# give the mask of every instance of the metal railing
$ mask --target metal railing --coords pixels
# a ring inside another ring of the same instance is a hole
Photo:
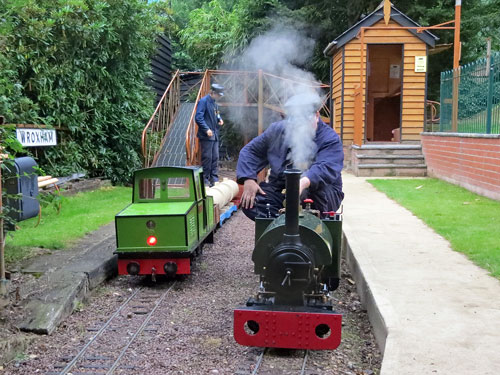
[[[205,72],[180,72],[181,94],[181,102],[195,102],[197,96],[203,80]]]
[[[174,76],[142,134],[142,149],[144,157],[144,166],[149,167],[153,165],[166,139],[170,127],[174,120],[181,101],[187,101],[196,103],[190,117],[189,124],[186,130],[186,165],[199,165],[200,157],[198,140],[196,136],[197,130],[197,125],[195,121],[196,106],[199,100],[209,92],[211,83],[219,83],[225,87],[225,94],[219,105],[223,107],[256,107],[258,112],[258,135],[263,131],[264,123],[263,108],[284,114],[283,106],[286,100],[291,96],[305,89],[313,89],[323,91],[323,103],[320,112],[324,120],[329,120],[331,116],[328,105],[330,94],[328,85],[292,77],[281,77],[260,71],[256,72],[242,71],[222,71],[208,70],[204,72],[194,72],[182,73],[177,71]],[[200,79],[190,79],[192,83],[187,85],[183,77],[200,75]],[[181,85],[184,89],[181,93]]]
[[[197,105],[200,99],[208,93],[210,89],[210,75],[208,69],[203,75],[199,90],[197,95],[194,108],[190,118],[189,124],[186,130],[186,165],[192,165],[199,164],[200,155],[199,154],[199,144],[197,136],[197,125],[195,121],[195,117]]]
[[[256,107],[258,111],[258,135],[263,131],[263,109],[266,108],[279,113],[284,113],[283,106],[287,99],[304,89],[311,89],[324,90],[323,103],[320,112],[323,118],[327,120],[331,118],[328,103],[330,95],[329,86],[318,82],[314,82],[292,77],[281,77],[261,71],[254,72],[248,71],[233,71],[207,70],[204,75],[196,102],[209,92],[211,83],[219,83],[225,87],[225,94],[219,104],[220,107]],[[196,136],[197,126],[194,118],[196,110],[195,105],[186,134],[186,152],[188,165],[199,164],[200,157],[198,144]]]
[[[144,167],[149,167],[153,165],[164,143],[169,130],[174,120],[180,105],[180,73],[178,69],[172,78],[170,83],[165,91],[154,112],[147,124],[142,133],[142,151],[144,158]]]
[[[461,67],[456,71],[452,70],[441,73],[441,106],[439,131],[444,132],[454,131],[462,133],[500,134],[500,51],[491,55],[490,59],[481,59]],[[453,129],[452,109],[453,105],[453,89],[454,79],[458,85],[458,119],[456,129]]]
[[[425,121],[424,131],[429,132],[434,132],[439,131],[440,117],[439,119],[440,111],[440,103],[436,101],[426,100],[426,123]]]

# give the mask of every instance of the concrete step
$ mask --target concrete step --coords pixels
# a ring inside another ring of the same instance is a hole
[[[352,146],[353,157],[356,155],[422,155],[422,149],[421,145],[400,145],[370,145],[356,146]]]
[[[400,164],[398,165],[409,164],[414,165],[419,164],[423,164],[425,160],[423,154],[418,155],[357,155],[358,165],[363,164]]]
[[[397,176],[408,176],[421,177],[427,175],[427,168],[425,164],[359,164],[355,170],[356,176],[369,177]]]
[[[410,144],[390,143],[385,143],[381,144],[365,144],[361,146],[353,145],[352,146],[353,149],[362,149],[364,150],[381,149],[389,150],[394,149],[409,150],[420,149],[422,148],[420,143],[414,144]]]

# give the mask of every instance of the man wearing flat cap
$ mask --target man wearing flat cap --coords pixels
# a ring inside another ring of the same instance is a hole
[[[205,183],[206,186],[212,186],[218,179],[219,140],[219,133],[220,127],[224,124],[219,112],[217,102],[223,95],[224,87],[218,84],[212,84],[210,93],[199,100],[196,111],[195,120],[198,126],[198,130],[197,135],[201,149],[201,158]]]
[[[332,211],[337,211],[343,199],[341,172],[343,167],[343,146],[335,130],[328,126],[320,119],[319,112],[321,100],[316,91],[293,96],[285,104],[286,118],[282,121],[271,124],[262,134],[252,140],[240,151],[237,167],[237,181],[245,187],[240,201],[244,212],[252,221],[257,216],[277,216],[279,211],[283,207],[285,183],[284,171],[288,167],[301,169],[300,187],[301,201],[306,198],[313,199],[312,208],[318,210],[325,216]],[[268,182],[257,183],[257,174],[267,166],[271,166]]]

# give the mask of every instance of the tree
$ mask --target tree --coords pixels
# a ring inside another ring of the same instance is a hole
[[[212,69],[220,64],[225,52],[229,47],[233,40],[232,35],[232,30],[235,26],[236,20],[233,13],[225,9],[220,0],[212,0],[200,8],[193,10],[189,18],[189,23],[185,29],[181,31],[181,40],[191,57],[196,61],[198,69]]]
[[[257,1],[241,0],[228,7],[228,3],[221,0],[214,0],[207,7],[206,3],[199,11],[194,11],[189,18],[188,28],[182,32],[182,43],[192,55],[194,65],[214,68],[223,62],[229,62],[233,56],[238,56],[252,38],[271,28],[277,20],[284,25],[300,28],[306,35],[316,40],[315,52],[308,68],[314,72],[318,78],[325,82],[329,80],[329,60],[323,56],[323,49],[339,35],[372,11],[380,4],[380,0],[352,0],[347,7],[345,1],[337,0],[261,0]],[[500,48],[500,0],[471,0],[464,3],[462,9],[462,63],[470,62],[484,55],[485,41],[486,37],[493,37],[493,47]],[[400,0],[393,2],[395,6],[414,20],[424,26],[430,26],[454,19],[454,0]],[[452,54],[446,52],[430,57],[430,79],[433,84],[431,91],[436,95],[439,83],[439,72],[452,67]],[[441,38],[440,43],[449,43],[453,41],[453,31],[434,31]],[[221,25],[221,16],[228,16],[228,24]],[[217,35],[219,29],[221,34]]]
[[[153,93],[145,83],[145,79],[150,75],[150,57],[155,48],[155,38],[158,33],[168,31],[173,23],[169,17],[169,11],[162,2],[149,4],[141,0],[15,0],[0,3],[0,19],[5,21],[0,31],[0,108],[9,123],[43,123],[60,129],[58,146],[46,149],[39,162],[49,174],[60,175],[84,170],[91,176],[106,176],[117,182],[128,181],[132,171],[140,165],[140,133],[153,109]]]

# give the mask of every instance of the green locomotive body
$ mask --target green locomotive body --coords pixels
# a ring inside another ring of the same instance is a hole
[[[166,274],[190,274],[190,261],[193,256],[199,253],[204,242],[212,242],[217,223],[214,210],[213,198],[206,195],[201,167],[156,167],[135,171],[134,176],[132,203],[115,216],[115,220],[119,274],[145,275]]]
[[[310,209],[311,200],[306,200],[306,210],[300,210],[299,197],[300,170],[287,170],[285,171],[286,183],[286,213],[276,218],[256,218],[255,245],[252,256],[255,274],[260,275],[260,285],[256,296],[249,299],[244,307],[236,309],[234,313],[234,338],[242,345],[251,346],[317,350],[337,348],[341,340],[342,316],[333,310],[334,305],[330,293],[339,287],[340,275],[341,245],[342,231],[342,214],[333,212],[323,213]]]

